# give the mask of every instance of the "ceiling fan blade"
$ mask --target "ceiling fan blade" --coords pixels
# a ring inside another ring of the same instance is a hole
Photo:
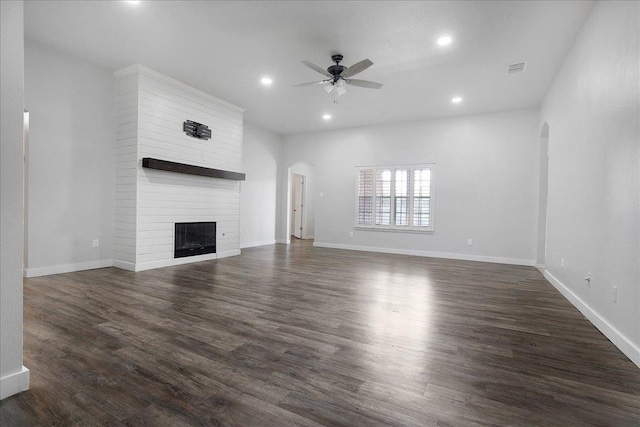
[[[365,59],[349,67],[341,73],[341,77],[345,78],[350,77],[363,71],[373,65],[373,61],[372,63],[369,59]]]
[[[345,79],[346,83],[351,85],[366,88],[376,89],[380,89],[383,85],[383,84],[371,81],[356,79]]]
[[[333,77],[330,73],[321,67],[308,61],[301,61],[303,64],[312,69],[328,77]]]
[[[315,85],[322,84],[326,83],[326,80],[321,81],[311,82],[294,85],[291,86],[293,87],[297,87],[310,86]]]

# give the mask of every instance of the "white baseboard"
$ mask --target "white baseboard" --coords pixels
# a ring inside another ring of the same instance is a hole
[[[162,260],[134,264],[120,261],[114,262],[114,266],[131,271],[139,272],[153,269],[188,264],[192,263],[224,258],[241,254],[241,250],[239,249],[209,254],[199,255],[187,257]]]
[[[640,368],[640,348],[625,336],[585,302],[554,276],[546,270],[543,273],[545,278],[568,300],[599,330],[623,353],[635,364]]]
[[[0,378],[0,400],[4,399],[11,396],[29,389],[30,370],[23,366],[22,367],[21,371]]]
[[[240,249],[262,246],[271,245],[276,243],[276,239],[272,240],[260,241],[244,243],[240,245]]]
[[[136,263],[135,267],[135,271],[137,272],[166,267],[181,265],[198,262],[212,260],[217,258],[217,253],[211,254],[206,254],[187,257],[166,259],[164,260],[154,261],[142,263]]]
[[[127,261],[117,260],[113,260],[113,265],[114,267],[126,270],[135,272],[135,264]]]
[[[318,242],[314,242],[313,247],[319,247],[360,251],[383,253],[398,254],[415,256],[439,258],[472,261],[486,262],[504,264],[530,266],[534,266],[536,261],[532,260],[486,256],[463,254],[446,253],[438,252],[424,251],[404,249],[358,246],[338,244]]]
[[[290,240],[288,239],[277,239],[276,242],[278,244],[289,244],[290,242]]]
[[[82,263],[61,265],[33,268],[29,268],[23,269],[23,276],[27,278],[37,277],[49,275],[66,273],[101,268],[110,267],[114,265],[114,260],[102,260],[98,261],[94,261]]]
[[[535,268],[539,270],[543,274],[546,267],[546,265],[544,264],[535,264]]]
[[[237,250],[233,250],[222,252],[217,253],[217,258],[219,259],[234,256],[241,255],[241,250],[239,249],[235,249]]]
[[[314,235],[305,235],[301,238],[304,240],[309,240],[314,239]]]
[[[160,268],[181,265],[198,262],[212,260],[218,258],[218,254],[208,254],[192,256],[188,257],[167,259],[163,260],[140,263],[136,263],[135,266],[134,271],[137,272]]]

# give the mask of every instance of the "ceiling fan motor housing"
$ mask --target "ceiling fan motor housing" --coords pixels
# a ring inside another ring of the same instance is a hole
[[[331,74],[333,75],[333,80],[336,81],[340,78],[340,74],[348,67],[346,67],[342,65],[333,65],[329,67],[328,67],[327,71]]]
[[[336,65],[333,65],[327,68],[327,70],[333,77],[333,82],[335,83],[339,80],[340,76],[340,75],[347,67],[340,65],[340,63],[343,59],[343,55],[337,54],[336,55],[332,55],[332,61],[336,63]]]

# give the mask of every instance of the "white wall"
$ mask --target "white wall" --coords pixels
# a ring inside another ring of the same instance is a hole
[[[27,40],[25,47],[25,107],[30,113],[28,181],[28,231],[26,273],[28,277],[110,265],[113,257],[113,237],[115,161],[113,144],[115,117],[115,81],[111,73],[99,67]],[[100,248],[93,248],[93,239],[99,239]]]
[[[22,276],[23,248],[23,100],[24,79],[23,5],[21,1],[1,1],[0,6],[0,90],[1,94],[0,119],[0,344],[0,400],[27,389],[29,384],[29,371],[22,366],[23,294]]]
[[[289,136],[285,141],[283,160],[285,167],[301,161],[315,166],[315,240],[318,245],[354,248],[533,265],[536,256],[538,164],[538,113],[535,109],[502,113],[358,128],[345,130]],[[354,230],[355,166],[435,163],[435,230],[434,234]],[[469,238],[473,239],[473,246],[466,246]],[[325,193],[323,198],[317,197],[320,192]],[[354,238],[348,237],[353,230]],[[286,221],[280,228],[285,229]]]
[[[548,278],[602,331],[640,367],[640,193],[639,176],[640,148],[639,26],[640,6],[639,2],[599,2],[594,7],[544,101],[541,111],[541,122],[549,123],[549,178],[547,228],[547,256],[545,261]],[[610,299],[612,285],[618,288],[617,304]],[[583,280],[587,273],[591,273],[591,284]],[[560,264],[564,257],[564,269]]]
[[[272,244],[276,242],[276,202],[278,183],[278,171],[282,150],[282,136],[245,122],[244,127],[243,156],[243,170],[246,174],[246,180],[241,183],[240,212],[240,248]]]
[[[147,157],[236,172],[242,172],[243,110],[213,96],[142,66],[133,66],[115,73],[118,79],[117,169],[116,246],[114,265],[136,271],[239,254],[240,202],[240,181],[181,174],[142,168],[141,159]],[[193,221],[216,221],[216,254],[174,259],[174,223]],[[135,238],[132,244],[134,258],[120,259],[121,242],[132,239],[119,235],[121,223],[135,224]],[[185,119],[205,124],[212,130],[211,140],[200,140],[187,135],[182,131]],[[135,192],[134,199],[130,199],[130,192]]]

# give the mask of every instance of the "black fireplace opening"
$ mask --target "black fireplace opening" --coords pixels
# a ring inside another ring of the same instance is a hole
[[[174,258],[186,257],[205,254],[216,253],[216,222],[191,222],[187,223],[175,223],[175,235]]]

